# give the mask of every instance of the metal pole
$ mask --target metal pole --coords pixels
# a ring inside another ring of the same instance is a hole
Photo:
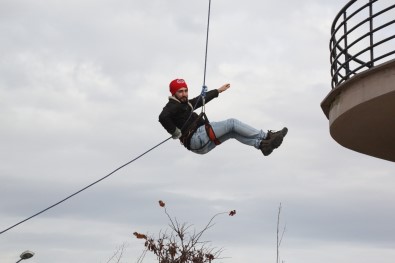
[[[369,9],[370,27],[370,60],[369,67],[373,67],[374,65],[374,54],[373,47],[374,43],[373,34],[373,2],[374,1],[370,0],[369,4]]]

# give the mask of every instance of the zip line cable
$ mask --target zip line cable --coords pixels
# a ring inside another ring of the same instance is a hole
[[[64,202],[74,196],[78,194],[96,184],[102,181],[121,169],[125,167],[143,156],[161,145],[173,137],[169,137],[163,141],[138,156],[132,160],[120,166],[114,170],[110,173],[98,180],[81,189],[58,202],[50,206],[31,216],[15,224],[0,232],[0,235],[25,222],[41,214],[58,205]]]
[[[107,178],[112,175],[116,172],[132,163],[142,157],[148,153],[166,142],[173,137],[169,137],[143,153],[126,163],[120,166],[105,176],[88,185],[74,193],[61,200],[54,204],[44,209],[21,221],[1,231],[0,235],[27,221],[53,208],[57,206],[78,194],[84,191]],[[207,27],[206,38],[205,55],[204,70],[204,74],[202,91],[200,96],[193,108],[192,112],[187,120],[184,124],[185,125],[190,118],[198,103],[200,98],[202,98],[202,113],[205,109],[205,97],[207,90],[205,83],[206,79],[207,59],[209,29],[210,17],[211,4],[211,0],[209,0],[208,13]]]

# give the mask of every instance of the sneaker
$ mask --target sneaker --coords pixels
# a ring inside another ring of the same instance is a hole
[[[283,139],[286,135],[288,131],[288,130],[285,126],[282,130],[275,132],[271,130],[269,130],[265,139],[261,141],[260,148],[264,156],[267,156],[271,154],[273,150],[279,147],[282,143]]]

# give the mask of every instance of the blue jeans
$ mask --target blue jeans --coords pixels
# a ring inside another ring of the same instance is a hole
[[[231,118],[224,121],[210,123],[213,129],[218,140],[222,143],[231,138],[235,139],[244,144],[254,147],[259,150],[260,142],[266,138],[266,133],[262,130],[258,130],[248,125],[243,123],[236,119]],[[199,154],[205,154],[207,153],[216,147],[215,143],[210,140],[203,125],[198,128],[191,138],[190,143],[190,147],[192,152]]]

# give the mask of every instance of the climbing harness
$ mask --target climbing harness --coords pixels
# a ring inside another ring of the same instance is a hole
[[[180,142],[189,150],[199,150],[205,147],[210,141],[214,142],[215,145],[219,145],[221,143],[218,138],[217,138],[213,129],[205,113],[206,112],[201,112],[198,116],[191,124],[180,138]],[[200,126],[198,125],[200,120],[204,121],[205,130],[209,138],[209,141],[208,141],[198,149],[191,149],[190,145],[190,141],[193,135]]]
[[[216,136],[214,131],[207,118],[207,116],[205,116],[205,122],[206,120],[205,126],[206,132],[210,140],[211,141],[216,145],[222,144],[221,143],[217,137]],[[203,114],[205,115],[204,112]]]

